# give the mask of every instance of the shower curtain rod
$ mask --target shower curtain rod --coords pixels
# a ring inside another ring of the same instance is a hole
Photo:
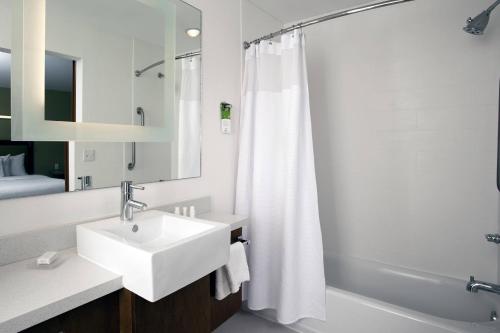
[[[194,51],[196,52],[191,52],[180,55],[175,57],[175,61],[176,60],[192,57],[196,56],[201,55],[201,51]]]
[[[139,77],[144,73],[151,69],[160,65],[164,64],[166,62],[163,60],[156,62],[146,67],[141,70],[136,70],[135,73],[136,77]],[[176,56],[174,60],[178,60],[182,59],[196,56],[201,55],[201,51],[196,51],[194,52],[190,52]]]
[[[276,37],[292,31],[298,29],[341,17],[383,7],[394,5],[406,2],[415,1],[413,0],[389,0],[385,1],[374,3],[342,11],[324,16],[299,23],[291,26],[269,34],[256,39],[250,42],[244,42],[243,45],[246,50],[253,44],[257,44],[262,41],[272,39]]]

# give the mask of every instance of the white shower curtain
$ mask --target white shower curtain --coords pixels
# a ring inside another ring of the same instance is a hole
[[[243,105],[241,127],[236,200],[236,213],[249,216],[251,221],[249,235],[251,242],[249,249],[249,261],[251,277],[247,292],[249,308],[253,310],[276,309],[276,319],[285,325],[305,317],[325,320],[325,285],[322,241],[318,209],[317,196],[305,55],[305,41],[301,31],[282,36],[281,43],[262,42],[258,45],[253,45],[246,51]]]
[[[178,178],[187,178],[200,176],[200,153],[201,149],[200,142],[201,95],[201,83],[200,79],[201,59],[199,55],[194,57],[182,59],[181,83],[179,101],[179,116],[178,139]]]

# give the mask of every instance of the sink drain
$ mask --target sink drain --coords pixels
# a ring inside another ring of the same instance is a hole
[[[497,315],[496,311],[492,311],[490,315],[490,321],[496,321],[497,319]]]
[[[139,229],[138,225],[136,224],[134,224],[132,228],[132,232],[136,233]],[[495,315],[496,316],[496,312]],[[496,319],[496,317],[494,318]]]

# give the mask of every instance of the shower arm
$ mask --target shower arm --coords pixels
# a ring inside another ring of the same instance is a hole
[[[131,157],[132,161],[128,164],[128,168],[129,170],[133,170],[135,168],[136,162],[136,143],[134,142],[132,142],[132,155]],[[138,107],[136,110],[137,113],[140,117],[140,124],[141,126],[145,126],[145,115],[144,111],[142,107]]]
[[[500,0],[498,0],[490,6],[486,11],[489,13],[491,13],[499,4],[500,6]]]

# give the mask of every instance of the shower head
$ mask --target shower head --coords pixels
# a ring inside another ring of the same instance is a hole
[[[486,11],[483,11],[483,12],[474,18],[469,17],[467,21],[467,25],[462,29],[468,33],[475,35],[482,35],[487,26],[489,22],[490,13]]]
[[[469,17],[467,21],[467,25],[462,29],[467,32],[474,35],[482,35],[484,32],[489,22],[491,12],[500,4],[500,0],[497,0],[494,4],[480,14],[473,18]]]

